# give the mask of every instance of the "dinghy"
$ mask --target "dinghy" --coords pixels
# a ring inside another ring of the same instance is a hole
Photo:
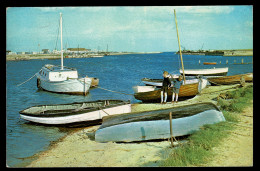
[[[33,122],[44,124],[56,125],[61,124],[68,124],[84,122],[89,121],[89,122],[98,120],[102,119],[102,117],[110,115],[114,115],[123,113],[127,113],[131,112],[131,106],[130,101],[114,100],[99,100],[97,101],[83,102],[79,102],[66,104],[44,105],[40,105],[31,107],[26,109],[19,112],[22,119]]]
[[[201,103],[169,108],[170,109],[165,109],[149,111],[123,114],[111,116],[107,116],[102,119],[102,125],[98,129],[95,134],[95,141],[100,142],[125,142],[140,141],[160,139],[166,139],[170,138],[170,128],[169,113],[172,112],[172,128],[173,136],[177,137],[191,134],[200,129],[203,125],[210,124],[214,124],[225,120],[224,116],[217,106],[212,103]]]
[[[226,68],[219,68],[203,69],[185,69],[184,71],[186,76],[199,76],[197,75],[205,76],[226,76],[228,72],[228,67],[224,67]],[[183,72],[180,68],[180,73],[183,74]]]
[[[210,83],[214,85],[222,85],[237,84],[241,83],[241,78],[243,77],[246,83],[247,82],[253,82],[253,73],[246,73],[248,74],[243,74],[228,76],[219,77],[215,77],[207,78]]]
[[[145,78],[141,79],[144,84],[148,86],[154,86],[159,88],[163,87],[162,86],[163,79],[156,79]],[[208,82],[208,80],[206,79],[202,79],[204,78],[198,79],[193,78],[189,79],[186,79],[185,84],[191,84],[199,82],[200,86],[199,84],[201,90],[205,88],[207,86]],[[170,78],[170,82],[171,81],[174,79]],[[173,87],[173,85],[170,86]],[[177,78],[179,77],[174,77]],[[143,90],[142,92],[144,92]]]
[[[194,84],[189,84],[181,85],[179,92],[179,100],[190,98],[196,96],[199,92],[199,83],[192,83]],[[157,90],[145,92],[135,93],[134,95],[135,99],[140,100],[143,102],[160,102],[161,100],[161,89],[159,89]],[[173,90],[171,87],[168,91],[168,96],[167,101],[171,101],[172,100],[172,96]]]

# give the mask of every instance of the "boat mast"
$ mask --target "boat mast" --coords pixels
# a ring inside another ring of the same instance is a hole
[[[181,59],[182,68],[184,80],[184,85],[186,80],[185,77],[184,68],[182,56],[180,42],[178,31],[178,27],[177,23],[176,12],[174,8],[175,21],[176,25],[177,36],[178,38],[179,51]]]
[[[63,50],[62,37],[62,13],[60,13],[60,20],[61,34],[61,70],[63,70]]]

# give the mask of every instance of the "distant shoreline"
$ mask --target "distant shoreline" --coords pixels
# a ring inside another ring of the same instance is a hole
[[[13,54],[11,55],[6,55],[6,61],[17,61],[24,60],[41,59],[60,59],[60,54],[23,54],[15,55],[17,54]],[[119,55],[136,54],[150,54],[163,53],[161,52],[111,52],[107,55],[102,54],[95,54],[84,55],[86,54],[78,55],[64,55],[64,58],[91,58],[102,57],[114,55]]]

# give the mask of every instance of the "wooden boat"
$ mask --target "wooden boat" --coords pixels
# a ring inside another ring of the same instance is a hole
[[[148,86],[155,86],[159,88],[163,87],[162,86],[163,79],[156,79],[145,78],[141,79],[144,84]],[[187,79],[185,80],[185,84],[191,84],[199,82],[201,90],[205,88],[207,86],[208,80],[206,79],[200,79],[202,80],[191,78],[193,79]],[[170,81],[173,81],[172,77],[171,79],[170,77]],[[173,87],[173,86],[174,85],[170,86]]]
[[[37,87],[43,90],[55,93],[73,94],[78,95],[86,95],[89,91],[89,89],[91,85],[92,79],[86,76],[87,77],[79,78],[78,76],[78,72],[75,68],[71,68],[63,66],[63,57],[62,36],[62,15],[60,12],[60,22],[61,44],[61,66],[49,64],[44,65],[41,69],[36,75],[37,79]]]
[[[170,129],[169,112],[172,112],[172,128],[173,136],[177,137],[191,134],[200,129],[203,125],[208,124],[214,124],[225,120],[224,116],[217,106],[212,103],[202,103],[187,105],[179,107],[174,107],[166,109],[157,110],[141,112],[137,112],[117,115],[113,116],[107,116],[102,119],[102,124],[95,133],[95,141],[100,142],[125,142],[140,141],[160,139],[166,139],[170,138]]]
[[[222,85],[235,84],[239,84],[241,80],[242,76],[245,80],[245,82],[253,82],[253,73],[249,73],[245,74],[235,75],[230,76],[216,77],[207,78],[210,83],[214,85]]]
[[[216,65],[218,63],[214,62],[203,62],[204,65]]]
[[[134,86],[132,87],[135,93],[144,92],[154,91],[156,87],[154,86]]]
[[[226,76],[228,72],[228,67],[224,67],[226,68],[220,68],[204,69],[185,69],[185,75],[188,76],[199,76],[197,75],[206,76]],[[183,72],[180,68],[180,73],[183,74]]]
[[[199,90],[198,91],[199,85],[198,87],[199,83],[192,83],[194,84],[189,84],[181,85],[179,92],[179,96],[178,94],[179,100],[186,99],[192,97],[193,97],[198,94]],[[160,102],[161,100],[161,89],[156,90],[147,92],[145,92],[135,93],[134,96],[137,100],[141,100],[143,102]],[[167,101],[171,101],[172,99],[172,95],[173,91],[171,87],[168,91],[168,96]]]
[[[96,101],[84,102],[79,102],[67,104],[44,105],[40,105],[31,107],[26,109],[19,112],[22,119],[37,123],[54,125],[67,124],[77,123],[89,121],[89,122],[98,120],[102,119],[103,116],[120,114],[123,113],[127,113],[131,112],[131,105],[129,101],[115,100],[100,100]]]

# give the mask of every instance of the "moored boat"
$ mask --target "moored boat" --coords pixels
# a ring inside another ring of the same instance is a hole
[[[162,86],[163,79],[156,79],[145,78],[141,79],[144,84],[148,86],[155,86],[159,88],[163,87]],[[185,80],[185,84],[191,84],[199,82],[200,90],[204,89],[207,85],[208,81],[209,80],[201,78],[201,79],[202,80],[193,78],[191,79],[187,79]],[[170,78],[170,82],[171,81],[174,79]],[[175,77],[173,78],[177,78],[179,77]],[[173,87],[173,85],[170,86]]]
[[[210,83],[214,85],[222,85],[237,84],[241,83],[241,78],[244,78],[244,81],[247,82],[253,82],[253,73],[246,73],[248,74],[243,74],[228,76],[219,77],[215,77],[207,78]]]
[[[199,93],[199,83],[192,83],[194,84],[189,84],[181,85],[179,92],[179,100],[185,99],[188,98],[193,97]],[[141,100],[143,102],[160,102],[161,100],[161,90],[159,89],[157,90],[146,92],[135,93],[134,96],[137,100]],[[171,87],[168,91],[168,96],[167,101],[171,101],[172,99],[172,95],[173,91]]]
[[[204,65],[216,65],[218,63],[214,62],[203,62]]]
[[[92,78],[87,77],[79,78],[78,76],[78,72],[75,68],[71,68],[63,66],[63,53],[62,34],[62,15],[60,12],[60,21],[61,53],[61,66],[49,64],[44,65],[41,69],[36,75],[37,79],[37,87],[46,91],[52,92],[55,93],[74,94],[79,95],[86,95],[89,91],[92,82]],[[96,82],[92,83],[96,85]]]
[[[123,113],[127,113],[131,112],[131,105],[129,101],[115,100],[97,100],[99,101],[82,102],[78,102],[66,104],[42,105],[30,107],[19,112],[22,119],[33,122],[44,124],[56,125],[77,123],[84,122],[90,121],[88,122],[99,120],[103,117],[109,115],[114,115]]]
[[[219,68],[203,69],[185,69],[185,71],[184,71],[186,76],[199,76],[197,75],[206,76],[226,76],[228,72],[228,67],[224,67],[226,68]],[[183,74],[183,72],[180,68],[180,73]]]
[[[102,124],[95,133],[95,141],[100,142],[125,142],[140,141],[160,139],[166,139],[170,138],[170,128],[169,113],[172,112],[172,128],[173,136],[177,137],[191,134],[200,129],[203,125],[208,124],[214,124],[225,120],[224,116],[217,106],[212,103],[201,103],[182,106],[150,111],[129,113],[112,116],[107,116],[102,119]]]

